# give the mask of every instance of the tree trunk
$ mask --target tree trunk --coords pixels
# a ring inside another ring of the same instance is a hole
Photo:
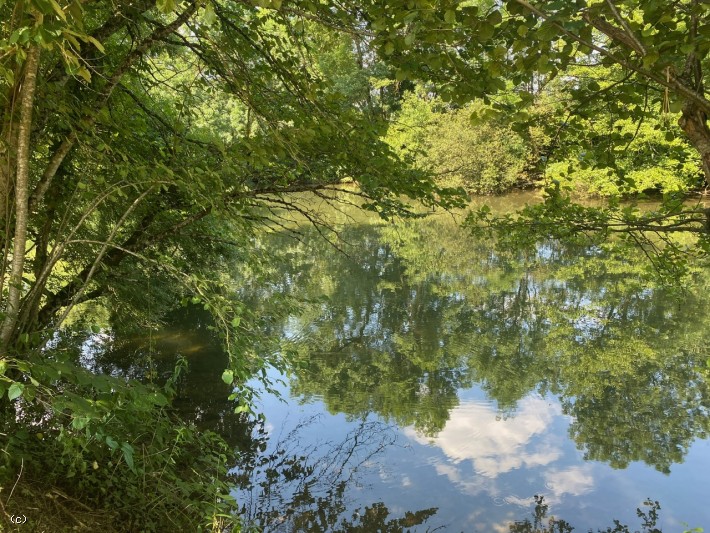
[[[704,174],[705,180],[705,186],[710,185],[710,130],[707,124],[707,115],[691,101],[686,101],[682,109],[682,113],[678,123],[681,128],[686,135],[693,146],[699,153]]]
[[[25,71],[20,96],[20,115],[17,139],[15,191],[15,224],[10,276],[8,286],[8,295],[4,311],[5,316],[0,333],[0,353],[5,353],[12,337],[17,319],[22,289],[22,279],[26,250],[28,214],[30,143],[32,116],[38,69],[40,50],[36,44],[28,49],[25,65]]]
[[[17,124],[14,106],[17,101],[17,84],[13,84],[3,96],[7,104],[0,118],[1,122],[0,145],[0,225],[5,226],[7,213],[10,211],[10,202],[12,187],[12,176],[15,166],[15,161],[17,134]],[[19,74],[15,71],[15,75]]]
[[[9,211],[12,186],[12,171],[15,167],[13,154],[17,151],[14,142],[16,138],[14,134],[12,121],[8,120],[5,124],[5,128],[3,128],[0,149],[0,224],[4,229],[6,225],[6,216]]]

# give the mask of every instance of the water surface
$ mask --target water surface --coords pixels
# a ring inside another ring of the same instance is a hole
[[[549,242],[517,250],[498,250],[491,241],[471,238],[447,215],[392,224],[350,219],[340,229],[341,251],[325,242],[316,231],[303,227],[297,240],[280,232],[262,236],[259,245],[274,257],[258,284],[245,279],[236,297],[260,316],[269,317],[266,333],[286,340],[282,350],[297,362],[295,373],[275,387],[279,394],[263,393],[257,408],[265,415],[269,441],[251,478],[252,487],[238,492],[247,516],[270,531],[434,531],[507,531],[509,522],[530,516],[536,494],[543,495],[552,513],[582,530],[612,526],[612,518],[639,527],[636,510],[647,497],[660,501],[663,531],[682,531],[683,526],[710,526],[708,475],[710,471],[708,352],[710,310],[707,301],[707,277],[700,271],[696,284],[680,296],[649,281],[638,253],[622,254],[607,247]],[[188,351],[194,373],[183,401],[186,408],[221,431],[229,433],[227,392],[218,380],[225,361],[217,343],[188,316],[178,321],[164,341],[165,352]],[[291,301],[288,313],[273,309]]]

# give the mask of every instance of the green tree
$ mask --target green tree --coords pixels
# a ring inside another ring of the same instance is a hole
[[[487,194],[504,192],[522,183],[527,150],[522,138],[506,124],[492,120],[473,126],[469,116],[484,107],[479,103],[457,108],[449,106],[420,86],[416,91],[408,93],[403,97],[401,109],[392,117],[386,140],[401,154],[411,157],[417,166],[432,173],[439,184],[454,187],[461,187],[472,193]]]
[[[378,33],[374,44],[397,68],[399,78],[429,81],[443,100],[462,103],[478,97],[491,106],[483,118],[498,115],[506,116],[514,127],[522,130],[539,117],[531,108],[543,88],[555,78],[570,79],[569,99],[559,107],[559,116],[545,123],[553,146],[562,144],[564,139],[574,140],[570,148],[583,165],[610,169],[621,179],[630,180],[631,170],[617,163],[618,151],[629,143],[628,133],[613,128],[617,121],[630,120],[637,126],[664,113],[677,117],[678,126],[697,153],[706,182],[710,176],[710,133],[706,122],[710,106],[705,87],[710,37],[707,33],[708,3],[692,0],[671,3],[654,0],[543,1],[512,0],[502,3],[440,1],[430,6],[399,3],[379,4],[369,11],[372,28]],[[652,215],[612,208],[606,211],[564,210],[554,198],[543,206],[526,213],[525,224],[548,236],[558,227],[576,232],[595,229],[629,232],[647,248],[652,248],[643,231],[689,231],[702,235],[696,250],[705,253],[706,211],[700,206],[665,205]],[[588,132],[589,120],[602,107],[607,127],[601,139],[594,131]],[[586,75],[600,65],[610,77],[602,83]],[[682,262],[682,254],[675,254],[669,263]],[[501,97],[512,86],[513,96]]]
[[[29,473],[47,472],[48,483],[81,474],[83,482],[67,483],[74,495],[117,508],[164,515],[144,528],[193,530],[233,508],[224,486],[228,461],[223,440],[175,420],[166,408],[172,393],[86,372],[64,349],[61,327],[68,323],[98,331],[103,324],[77,319],[75,312],[98,299],[111,312],[110,321],[148,327],[177,302],[200,304],[211,313],[230,357],[221,378],[241,412],[250,409],[249,393],[239,386],[267,363],[250,330],[259,319],[235,298],[234,269],[261,269],[258,253],[250,245],[257,228],[286,225],[295,213],[321,227],[315,207],[287,194],[309,191],[328,202],[342,201],[338,191],[386,217],[409,212],[401,197],[417,198],[429,205],[458,203],[450,192],[437,187],[425,173],[409,169],[379,137],[385,122],[369,109],[350,104],[369,95],[368,89],[346,95],[340,68],[329,69],[326,54],[311,55],[309,37],[332,30],[360,37],[363,22],[356,13],[310,2],[270,2],[192,1],[82,2],[66,0],[26,0],[0,3],[0,161],[0,432],[7,436],[0,466],[2,484],[25,462]],[[164,480],[178,480],[186,472],[184,485],[171,497]],[[176,456],[159,453],[167,441],[175,443]],[[35,439],[28,427],[40,428],[47,441]],[[144,497],[146,493],[163,494],[151,503]],[[189,506],[190,493],[201,505]],[[346,62],[347,42],[341,49]]]
[[[626,97],[616,102],[615,111],[639,117],[658,111],[627,106],[644,100],[635,83],[650,83],[655,89],[655,100],[660,102],[667,88],[669,101],[681,113],[680,126],[702,157],[707,170],[710,133],[705,122],[710,106],[704,91],[703,67],[710,49],[709,38],[706,34],[708,8],[705,3],[691,0],[671,4],[650,0],[560,2],[549,0],[533,3],[526,0],[510,0],[504,4],[469,2],[440,2],[431,9],[392,3],[372,9],[373,28],[381,29],[377,42],[406,75],[437,81],[442,97],[459,98],[484,97],[506,89],[505,79],[524,89],[534,73],[550,79],[579,63],[599,62],[604,65],[618,67],[625,75],[615,89]],[[601,89],[597,84],[590,84],[574,95],[583,103]],[[530,97],[521,90],[519,103],[524,104]]]
[[[48,2],[5,4],[2,8],[3,140],[4,226],[3,321],[2,340],[6,351],[20,339],[59,327],[72,306],[97,297],[116,295],[121,302],[129,302],[137,287],[127,288],[121,279],[172,278],[198,298],[206,299],[221,282],[199,273],[229,257],[229,243],[260,219],[279,220],[278,209],[299,209],[281,196],[289,192],[338,188],[343,179],[357,179],[361,196],[385,216],[406,210],[397,197],[410,194],[430,203],[444,199],[424,174],[408,171],[378,137],[379,123],[363,110],[342,104],[371,94],[364,84],[357,96],[347,94],[332,59],[338,54],[309,56],[302,38],[306,23],[359,31],[357,19],[309,4],[251,6],[231,3],[139,4],[125,11],[105,2],[86,6]],[[216,302],[210,304],[224,326],[232,322],[231,312]],[[349,61],[346,41],[341,47],[342,61]]]

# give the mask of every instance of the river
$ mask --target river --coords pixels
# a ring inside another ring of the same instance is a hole
[[[293,375],[285,376],[271,368],[264,377],[273,384],[265,390],[260,379],[250,383],[260,393],[256,410],[265,417],[256,455],[244,456],[235,469],[243,486],[234,492],[244,506],[245,519],[273,531],[508,531],[511,522],[532,516],[536,495],[543,496],[551,514],[569,521],[578,531],[613,526],[612,519],[640,528],[636,510],[648,497],[661,503],[659,526],[668,532],[710,525],[709,365],[710,315],[707,274],[699,272],[694,283],[681,291],[656,286],[648,277],[638,251],[625,254],[604,246],[546,242],[519,250],[499,249],[488,239],[474,239],[446,213],[425,219],[385,223],[363,216],[340,219],[338,247],[328,243],[313,228],[301,227],[298,239],[281,231],[261,235],[256,246],[272,259],[257,280],[244,279],[234,293],[253,313],[265,336],[279,341],[264,348],[295,362]],[[199,311],[187,309],[173,315],[172,322],[151,337],[152,351],[169,360],[177,352],[188,356],[191,371],[181,393],[181,407],[190,416],[237,442],[244,442],[244,417],[230,414],[227,387],[219,379],[227,359]],[[101,364],[120,367],[143,348],[137,340],[116,342]],[[496,201],[505,209],[529,198],[524,195]]]

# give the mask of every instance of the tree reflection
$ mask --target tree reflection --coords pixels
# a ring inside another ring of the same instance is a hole
[[[548,516],[549,508],[542,496],[536,495],[532,520],[528,518],[510,524],[509,529],[510,533],[572,533],[575,528],[566,520],[552,516]],[[638,507],[636,513],[641,523],[641,529],[635,529],[633,533],[662,533],[662,530],[656,527],[659,517],[660,505],[658,501],[648,499],[643,502],[643,507]],[[604,529],[597,529],[597,533],[631,533],[629,526],[622,523],[618,520],[614,520],[614,527],[608,527]],[[588,533],[592,533],[591,528]]]
[[[166,316],[162,329],[154,332],[126,332],[118,331],[90,339],[88,347],[93,342],[95,346],[85,350],[84,364],[96,373],[128,376],[144,381],[149,381],[162,384],[171,374],[179,356],[187,359],[188,370],[177,383],[177,394],[171,405],[184,420],[193,422],[202,429],[214,431],[222,436],[229,444],[242,450],[252,449],[259,444],[251,439],[256,423],[243,413],[235,413],[235,403],[228,399],[232,389],[220,378],[228,363],[228,357],[221,341],[211,328],[212,322],[209,313],[196,306],[177,309]]]
[[[274,532],[278,531],[341,532],[404,532],[415,526],[423,524],[438,511],[434,508],[406,512],[401,518],[391,517],[390,511],[381,501],[362,508],[353,509],[348,503],[348,491],[351,486],[360,482],[359,476],[376,457],[387,448],[396,444],[392,430],[381,423],[362,421],[341,441],[336,443],[321,442],[308,444],[301,441],[301,432],[319,421],[317,416],[303,421],[276,442],[273,451],[239,462],[240,502],[244,502],[240,513],[247,526],[255,526],[261,531]]]
[[[179,383],[178,395],[173,404],[183,418],[195,422],[202,428],[218,432],[235,448],[235,468],[231,475],[242,507],[240,514],[245,524],[266,532],[363,532],[377,531],[398,533],[426,523],[437,511],[436,507],[394,514],[380,501],[360,508],[350,504],[350,489],[361,482],[361,477],[385,449],[398,445],[393,429],[382,423],[363,419],[342,440],[335,442],[324,441],[305,443],[301,436],[320,421],[318,417],[301,421],[284,435],[268,436],[261,422],[234,412],[234,403],[228,400],[230,389],[220,378],[228,359],[217,337],[211,334],[209,315],[194,307],[179,310],[166,317],[164,329],[149,336],[129,335],[94,338],[94,345],[82,362],[95,371],[158,381],[172,371],[177,355],[189,358],[190,370]]]
[[[707,359],[708,329],[707,277],[702,273],[681,301],[665,289],[654,286],[635,259],[612,249],[552,242],[515,253],[498,251],[489,243],[460,235],[454,225],[442,220],[407,221],[393,226],[352,225],[343,229],[343,240],[354,243],[347,256],[307,233],[300,242],[274,235],[265,241],[277,257],[270,290],[308,302],[283,325],[284,336],[299,340],[297,351],[300,364],[291,391],[303,399],[322,398],[329,410],[358,417],[371,411],[400,425],[413,425],[421,434],[434,435],[446,425],[450,410],[458,404],[458,390],[478,383],[496,401],[503,415],[513,414],[518,402],[532,391],[559,395],[565,413],[573,417],[571,435],[588,457],[622,468],[632,461],[643,461],[665,472],[683,458],[693,439],[707,437],[709,400]]]
[[[331,413],[345,413],[355,421],[372,413],[401,426],[413,426],[422,435],[435,435],[444,428],[461,390],[477,384],[495,400],[502,416],[513,416],[519,401],[532,392],[559,396],[565,414],[572,416],[571,436],[589,459],[604,461],[619,469],[640,460],[664,472],[682,460],[694,439],[707,437],[709,427],[708,352],[710,309],[706,295],[710,281],[703,271],[681,299],[649,281],[638,261],[613,249],[552,242],[515,251],[499,251],[489,242],[470,238],[447,219],[428,219],[387,225],[349,224],[341,232],[347,256],[329,245],[313,231],[303,229],[300,241],[277,233],[263,236],[259,244],[271,258],[262,271],[244,278],[234,296],[260,320],[262,337],[285,339],[281,350],[295,360],[291,391],[304,402],[321,398]],[[116,335],[110,343],[112,350],[98,351],[91,363],[103,372],[158,376],[172,369],[176,352],[188,356],[192,367],[177,401],[184,413],[204,426],[239,441],[250,430],[227,399],[229,389],[220,378],[227,361],[218,339],[211,336],[206,317],[193,308],[174,315],[166,328],[149,339],[122,340]]]

